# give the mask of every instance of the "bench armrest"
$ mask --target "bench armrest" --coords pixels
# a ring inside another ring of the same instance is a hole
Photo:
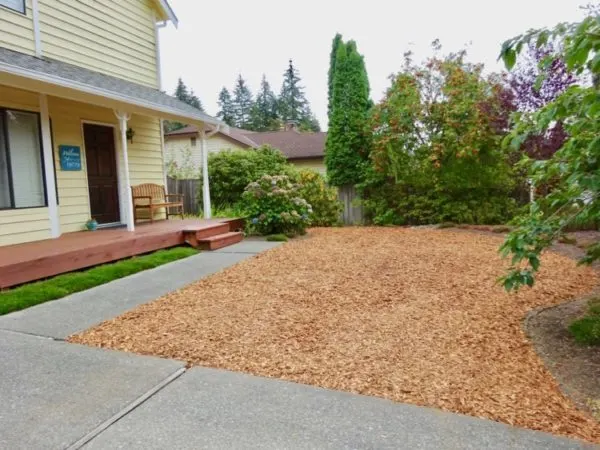
[[[168,199],[170,197],[176,197],[180,199],[182,199],[184,198],[184,194],[166,194],[165,197],[165,199]]]

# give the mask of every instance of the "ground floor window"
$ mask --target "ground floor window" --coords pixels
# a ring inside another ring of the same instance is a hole
[[[40,127],[40,116],[36,113],[4,109],[0,109],[0,209],[17,208],[28,208],[46,206],[46,197]]]

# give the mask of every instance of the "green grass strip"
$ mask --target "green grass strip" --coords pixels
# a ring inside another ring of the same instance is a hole
[[[27,284],[0,293],[0,315],[24,309],[38,304],[57,299],[121,278],[197,254],[198,250],[187,247],[177,247],[170,249],[160,250],[152,253],[127,259],[81,271],[63,274],[46,280]]]

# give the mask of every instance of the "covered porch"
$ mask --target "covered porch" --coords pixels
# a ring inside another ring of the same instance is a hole
[[[241,241],[243,234],[237,231],[243,227],[243,222],[236,219],[189,219],[179,220],[175,219],[141,224],[133,231],[128,231],[125,227],[116,229],[104,229],[93,232],[85,231],[65,234],[57,238],[0,247],[0,289],[4,289],[17,285],[134,256],[162,249],[186,244],[205,249],[212,250]]]
[[[0,222],[0,247],[55,238],[54,245],[62,245],[62,239],[77,241],[69,235],[83,230],[87,219],[95,219],[102,225],[123,226],[127,232],[134,233],[136,229],[131,194],[131,186],[147,183],[166,185],[163,151],[162,120],[171,120],[194,124],[204,129],[217,129],[222,125],[216,119],[155,89],[54,60],[41,59],[0,48],[0,124],[3,130],[0,134]],[[203,189],[206,219],[210,219],[210,197],[207,175]],[[208,135],[203,132],[201,145]]]

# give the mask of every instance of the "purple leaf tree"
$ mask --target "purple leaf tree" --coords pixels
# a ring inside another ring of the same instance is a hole
[[[513,93],[515,104],[518,110],[525,113],[537,110],[555,99],[577,80],[576,76],[568,70],[563,60],[559,58],[557,50],[553,44],[549,43],[539,48],[534,45],[530,44],[517,66],[509,75],[508,82],[510,89]],[[543,135],[529,136],[523,145],[523,149],[532,159],[549,159],[557,150],[561,148],[566,139],[567,135],[561,122],[558,122]]]

